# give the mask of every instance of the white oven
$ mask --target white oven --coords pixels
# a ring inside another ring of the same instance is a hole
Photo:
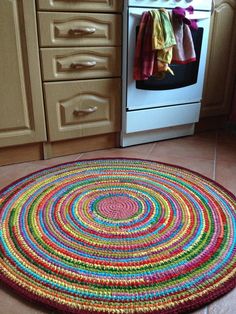
[[[211,0],[130,0],[125,2],[124,10],[123,59],[123,117],[122,124],[121,145],[126,146],[153,141],[193,134],[194,130],[194,124],[198,121],[200,111],[207,51],[211,11]],[[171,10],[177,6],[185,8],[190,5],[194,7],[194,13],[187,15],[189,19],[197,20],[198,29],[192,32],[193,39],[197,60],[188,64],[175,64],[171,65],[175,75],[168,74],[162,81],[152,77],[150,79],[136,82],[133,78],[133,70],[135,49],[137,32],[139,25],[142,13],[153,8],[164,8]]]

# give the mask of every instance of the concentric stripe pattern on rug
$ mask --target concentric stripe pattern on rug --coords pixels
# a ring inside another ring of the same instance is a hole
[[[152,161],[133,159],[100,159],[74,162],[42,170],[19,180],[2,190],[0,194],[1,254],[1,278],[28,298],[44,303],[65,312],[86,313],[177,313],[196,308],[216,298],[235,286],[236,266],[235,250],[236,236],[236,199],[232,194],[213,181],[186,169]]]

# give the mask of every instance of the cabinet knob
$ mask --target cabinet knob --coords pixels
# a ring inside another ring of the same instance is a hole
[[[72,28],[68,30],[68,34],[75,36],[81,36],[91,34],[95,32],[96,30],[96,28],[94,27],[80,27],[78,28]]]
[[[98,107],[96,106],[92,107],[91,107],[83,109],[75,108],[73,112],[73,114],[77,116],[77,115],[82,114],[87,114],[92,113],[96,111],[97,111]]]

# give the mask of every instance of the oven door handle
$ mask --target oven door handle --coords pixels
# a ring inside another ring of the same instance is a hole
[[[210,12],[195,12],[192,14],[187,13],[185,17],[190,20],[200,20],[209,19],[210,17]],[[130,14],[133,16],[140,17],[141,17],[142,14],[131,12]]]
[[[198,11],[200,12],[195,12],[192,14],[188,13],[187,12],[185,17],[190,20],[202,20],[209,19],[210,17],[210,12],[202,12]]]

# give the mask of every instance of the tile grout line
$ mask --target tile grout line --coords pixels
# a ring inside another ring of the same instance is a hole
[[[151,147],[149,149],[147,153],[145,158],[149,158],[156,144],[156,142],[153,142]]]
[[[82,159],[80,158],[85,154],[83,153],[79,153],[75,160],[73,161],[77,161]]]
[[[218,136],[218,132],[216,133],[215,144],[214,155],[213,170],[213,180],[217,179],[216,178],[216,166],[217,152],[217,148]]]

